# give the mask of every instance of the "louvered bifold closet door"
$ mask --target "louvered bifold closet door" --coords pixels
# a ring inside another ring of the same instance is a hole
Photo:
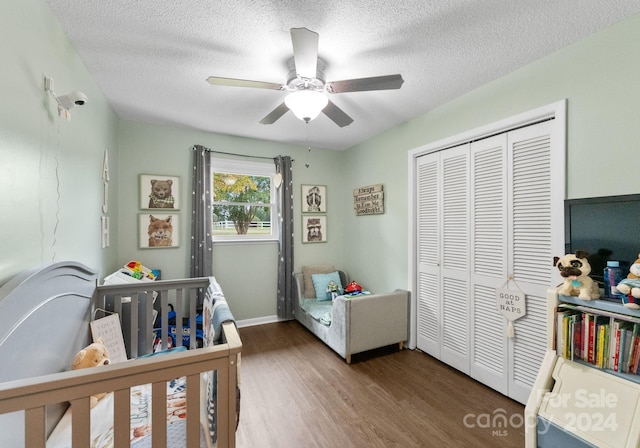
[[[441,210],[441,279],[442,329],[441,360],[465,373],[469,374],[470,313],[469,264],[470,229],[469,208],[469,143],[441,152],[441,177],[442,181]]]
[[[441,327],[440,268],[440,206],[439,153],[432,153],[420,157],[417,161],[417,221],[416,225],[417,233],[417,264],[418,268],[417,277],[417,348],[439,359],[440,355]]]
[[[526,295],[527,314],[514,322],[515,336],[510,342],[509,391],[509,396],[522,403],[527,400],[543,358],[546,345],[546,290],[552,283],[553,260],[554,240],[558,236],[552,234],[552,213],[554,202],[558,201],[557,195],[565,193],[559,185],[555,188],[553,158],[551,140],[553,120],[509,132],[508,141],[510,200],[510,230],[511,240],[509,257],[510,263],[509,270],[518,286]]]
[[[471,280],[471,368],[470,376],[504,394],[508,394],[508,346],[506,338],[506,320],[496,308],[495,290],[503,284],[507,278],[508,237],[507,194],[507,138],[506,133],[471,143],[471,247],[470,256]]]

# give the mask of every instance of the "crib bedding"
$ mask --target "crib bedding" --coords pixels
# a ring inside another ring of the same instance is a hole
[[[203,334],[205,346],[211,346],[220,341],[222,334],[222,328],[223,324],[231,322],[235,327],[235,320],[229,308],[228,304],[220,286],[214,277],[209,277],[209,284],[205,292],[203,303]],[[217,439],[217,423],[216,414],[217,392],[217,371],[208,372],[209,377],[206,383],[206,422],[201,422],[208,432],[207,436],[211,443],[216,443]],[[240,354],[238,354],[237,362],[237,375],[235,379],[236,386],[235,390],[236,410],[236,428],[239,423],[240,413]]]
[[[131,388],[130,394],[131,398],[130,439],[131,447],[141,448],[149,445],[151,438],[151,385],[146,384]],[[113,393],[108,393],[91,411],[91,432],[90,439],[92,448],[112,448],[114,443],[113,432],[113,424],[114,402]],[[184,377],[167,382],[167,430],[168,438],[177,438],[168,436],[184,433],[184,421],[186,417],[186,378]],[[71,448],[71,427],[72,409],[69,408],[48,439],[46,444],[47,448]],[[184,447],[185,439],[178,439],[169,447]]]

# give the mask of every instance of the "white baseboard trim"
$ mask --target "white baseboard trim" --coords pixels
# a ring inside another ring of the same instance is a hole
[[[285,319],[279,318],[276,314],[271,316],[266,316],[257,318],[247,319],[236,321],[237,328],[241,328],[272,323],[290,320],[292,319]]]

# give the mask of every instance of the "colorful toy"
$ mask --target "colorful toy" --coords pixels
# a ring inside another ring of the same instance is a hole
[[[362,292],[362,287],[354,280],[349,283],[345,289],[345,292],[350,294]]]
[[[81,369],[111,364],[108,355],[108,351],[103,339],[100,336],[96,341],[78,352],[75,356],[72,362],[72,370],[76,370]],[[96,406],[99,400],[105,397],[107,393],[101,393],[90,397],[90,407],[92,408]]]
[[[168,347],[169,349],[177,347],[177,340],[178,336],[177,327],[177,317],[172,305],[170,303],[169,306],[170,310],[167,315],[168,329]],[[196,314],[196,347],[199,348],[203,347],[204,340],[203,323],[203,314]],[[182,346],[186,348],[190,347],[190,331],[191,323],[190,319],[183,318],[182,323]],[[154,352],[158,351],[160,347],[162,329],[161,326],[161,319],[158,317],[158,327],[153,330],[155,335],[154,348]]]
[[[561,276],[565,279],[558,291],[559,295],[572,296],[579,296],[577,297],[586,301],[600,298],[598,284],[589,277],[591,271],[591,267],[587,259],[588,253],[585,251],[576,251],[576,254],[567,254],[561,258],[554,257],[554,264],[559,270]]]
[[[334,282],[336,281],[330,281],[327,286],[326,291],[328,299],[329,298],[333,301],[339,294],[339,290],[340,290],[339,286]]]
[[[159,274],[159,271],[149,269],[142,265],[141,262],[134,260],[129,262],[124,266],[128,274],[133,277],[139,280],[145,278],[152,280],[156,280]]]
[[[640,309],[640,305],[636,299],[640,299],[640,254],[638,254],[638,259],[633,263],[629,269],[629,273],[625,279],[621,280],[615,288],[625,296],[622,300],[624,306],[633,309]]]

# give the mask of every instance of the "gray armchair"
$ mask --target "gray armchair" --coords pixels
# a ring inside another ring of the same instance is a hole
[[[331,321],[329,325],[325,324],[308,312],[309,306],[314,298],[305,297],[305,279],[302,273],[294,273],[297,296],[294,311],[296,319],[350,364],[351,359],[350,355],[389,345],[396,344],[402,349],[408,333],[408,318],[409,292],[405,290],[397,290],[390,293],[365,295],[351,297],[339,296],[333,301],[322,305],[331,310]],[[347,285],[349,281],[348,274],[344,271],[338,270],[343,286]]]

